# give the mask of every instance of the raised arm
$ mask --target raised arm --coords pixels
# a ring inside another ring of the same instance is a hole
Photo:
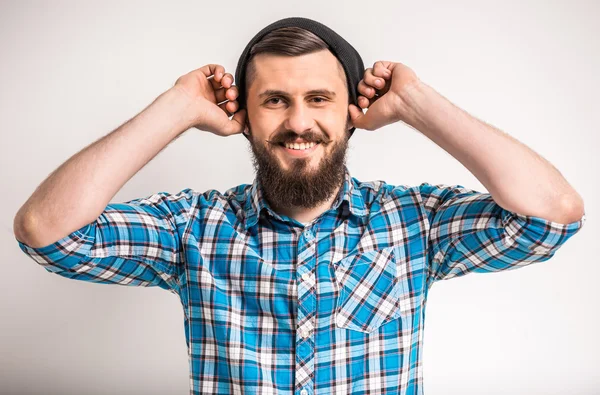
[[[349,108],[354,127],[372,130],[400,120],[419,131],[467,167],[488,190],[495,202],[503,208],[522,215],[536,216],[550,221],[566,224],[582,219],[585,213],[583,200],[557,169],[540,155],[511,136],[460,109],[419,79],[411,69],[401,63],[377,61],[372,68],[366,69],[364,78],[359,83],[358,88],[361,95],[358,99],[362,108],[369,108],[365,115],[353,104]]]
[[[225,71],[221,65],[210,64],[180,77],[172,88],[162,94],[140,113],[112,132],[78,152],[49,175],[19,210],[14,219],[14,231],[16,238],[34,248],[48,245],[96,220],[104,210],[110,201],[126,182],[172,141],[185,131],[193,126],[199,129],[222,135],[241,133],[245,114],[242,109],[230,120],[231,113],[237,111],[237,87],[233,86],[233,76]],[[217,104],[226,100],[230,100],[222,105]]]

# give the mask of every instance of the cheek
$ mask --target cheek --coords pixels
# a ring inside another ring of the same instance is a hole
[[[263,113],[257,112],[253,114],[252,118],[249,123],[252,129],[253,134],[258,137],[266,138],[276,130],[277,130],[283,121],[279,119],[278,115],[273,113]]]
[[[348,120],[349,114],[347,109],[338,108],[334,109],[336,110],[326,111],[319,115],[318,121],[321,126],[329,133],[336,138],[340,136],[345,132]]]

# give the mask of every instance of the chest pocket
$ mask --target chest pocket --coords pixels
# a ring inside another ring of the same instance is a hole
[[[384,324],[397,318],[404,314],[410,314],[414,300],[411,296],[406,259],[397,259],[393,247],[388,247],[380,250],[373,250],[347,256],[334,264],[334,271],[339,292],[336,304],[335,319],[336,326],[367,333],[372,332]]]

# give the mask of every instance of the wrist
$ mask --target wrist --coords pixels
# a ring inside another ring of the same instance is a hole
[[[399,106],[399,116],[402,121],[418,129],[419,127],[424,121],[425,104],[427,101],[426,95],[427,97],[429,87],[419,79],[417,79],[405,85],[403,89],[398,93],[400,105]]]
[[[176,129],[181,133],[194,126],[197,115],[197,111],[194,111],[193,100],[188,93],[174,85],[173,87],[163,93],[158,98],[163,101],[169,115],[175,124]]]

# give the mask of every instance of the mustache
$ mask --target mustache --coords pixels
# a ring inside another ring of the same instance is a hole
[[[312,142],[316,143],[329,144],[331,140],[326,136],[322,134],[311,131],[306,132],[299,134],[293,131],[285,131],[274,135],[272,139],[266,140],[269,143],[277,145],[282,144],[289,143],[293,142],[299,138],[307,142]]]

